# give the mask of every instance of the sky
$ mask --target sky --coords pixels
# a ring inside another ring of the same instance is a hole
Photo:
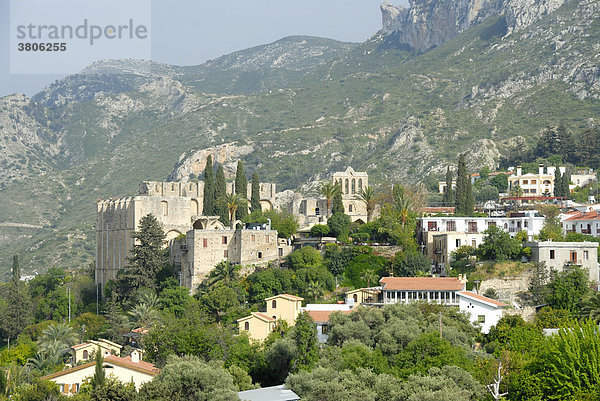
[[[254,46],[269,43],[290,35],[307,35],[324,37],[343,41],[362,42],[381,29],[380,0],[160,0],[134,0],[150,3],[148,15],[150,22],[150,48],[148,53],[153,61],[177,65],[196,65],[217,57]],[[25,60],[18,64],[13,56],[13,74],[11,74],[11,54],[10,50],[11,28],[11,0],[0,0],[0,97],[17,92],[31,96],[65,74],[14,74],[24,71],[27,64],[45,72],[45,63],[52,55],[34,54],[39,57],[46,57],[41,61]],[[54,11],[66,19],[70,17],[75,19],[81,16],[81,10],[96,17],[99,13],[95,8],[108,0],[12,0],[20,2],[20,15],[35,16],[36,12],[44,16],[52,13],[34,5],[36,3],[56,6]],[[87,54],[85,65],[96,57],[102,59],[100,46],[96,46],[93,53]],[[73,7],[65,6],[69,1],[76,2],[80,9],[76,12]],[[407,0],[391,0],[393,4],[407,5]],[[73,62],[68,67],[79,69],[79,65]],[[123,4],[129,0],[120,0]]]

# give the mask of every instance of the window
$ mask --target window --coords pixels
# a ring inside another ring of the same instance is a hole
[[[522,180],[522,185],[527,185],[528,184],[528,180]]]
[[[318,216],[320,215],[320,208],[316,207],[318,208],[315,208],[315,215]]]
[[[251,237],[251,241],[254,242],[256,241],[256,238],[254,234],[252,234]]]
[[[353,212],[353,205],[349,205],[349,212]]]
[[[488,228],[493,227],[497,226],[496,225],[496,222],[492,221],[491,221],[487,223]]]
[[[528,221],[526,221],[528,220],[524,221],[524,227],[527,228],[528,226]]]
[[[228,258],[228,250],[224,250],[224,258]]]
[[[321,328],[322,329],[321,333],[323,334],[327,334],[328,332],[328,325],[322,325]]]
[[[351,193],[349,191],[349,180],[347,179],[345,179],[345,189],[344,193],[347,194]]]
[[[485,323],[485,315],[478,315],[478,323]]]
[[[471,233],[477,233],[478,231],[477,222],[468,222],[468,232]]]
[[[454,221],[448,221],[446,225],[447,227],[447,231],[456,231],[456,222]]]
[[[536,189],[532,189],[531,188],[530,193],[536,193],[537,192]]]
[[[204,248],[208,247],[208,240],[209,239],[205,238],[203,240],[203,246]]]
[[[261,259],[262,257],[262,252],[258,252],[258,258]]]
[[[531,180],[530,184],[531,182],[532,186],[533,184],[537,184],[537,180]]]
[[[245,322],[244,325],[244,330],[248,331],[250,329],[250,325],[249,322]]]
[[[272,300],[272,305],[270,306],[274,309],[278,308],[277,307],[277,302],[276,300]]]
[[[433,222],[432,221],[428,222],[428,231],[437,231],[437,222]]]
[[[228,240],[226,236],[222,236],[222,244],[226,245],[228,242]]]
[[[265,242],[268,243],[270,242],[270,238],[269,235],[265,235]]]
[[[573,263],[577,263],[577,252],[572,250],[570,252],[570,261]]]
[[[168,203],[165,201],[161,201],[161,205],[162,215],[164,216],[168,216]]]
[[[474,238],[472,241],[472,247],[477,247],[476,241]]]
[[[352,190],[352,194],[355,194],[356,192],[356,180],[354,179],[352,179],[351,186]]]
[[[589,260],[589,251],[585,250],[583,252],[583,256],[584,260]]]
[[[362,179],[359,178],[358,181],[358,192],[361,193],[363,189]]]
[[[83,359],[86,360],[89,358],[89,354],[87,350],[84,350],[83,353]]]
[[[550,250],[550,259],[553,260],[555,259],[555,250]]]
[[[456,248],[459,248],[461,245],[461,241],[460,239],[456,239]]]

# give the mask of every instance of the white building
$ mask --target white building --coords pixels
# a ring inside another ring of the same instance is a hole
[[[563,215],[562,223],[563,229],[565,233],[577,233],[596,237],[600,237],[600,210],[595,210],[590,207],[590,210],[581,212],[581,211],[571,213]]]
[[[530,173],[522,174],[522,167],[518,165],[515,175],[508,177],[509,189],[508,187],[509,192],[516,187],[521,187],[523,197],[528,197],[549,195],[554,193],[554,180],[556,172],[556,167],[548,167],[546,168],[540,163],[537,174]],[[558,167],[562,175],[566,172],[566,167]]]
[[[536,262],[544,262],[547,268],[557,271],[564,271],[564,266],[569,264],[581,266],[589,271],[589,279],[596,282],[600,281],[598,262],[598,243],[594,242],[561,242],[548,241],[544,242],[528,242],[523,245],[532,249],[532,260]]]
[[[458,292],[465,290],[466,280],[462,278],[450,277],[383,277],[380,281],[383,300],[383,304],[408,303],[420,301],[458,306]]]
[[[475,325],[479,325],[483,333],[487,334],[492,326],[496,325],[498,321],[502,318],[504,309],[508,308],[508,305],[490,298],[482,296],[470,291],[462,291],[458,293],[459,299],[459,310],[465,312],[470,316],[470,321]]]
[[[417,240],[423,251],[436,265],[445,265],[450,262],[450,255],[456,249],[465,245],[476,247],[482,243],[485,235],[484,231],[493,226],[498,227],[509,233],[513,237],[523,230],[527,235],[528,239],[532,240],[534,236],[539,234],[544,225],[544,217],[538,212],[534,210],[520,212],[512,213],[506,217],[452,217],[448,216],[438,217],[425,217],[417,219]]]

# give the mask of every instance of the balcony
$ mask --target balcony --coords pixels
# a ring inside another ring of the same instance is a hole
[[[581,232],[582,234],[591,235],[592,233],[591,229],[582,229]]]

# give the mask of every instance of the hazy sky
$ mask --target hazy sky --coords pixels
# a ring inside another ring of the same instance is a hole
[[[195,65],[231,52],[274,41],[283,37],[293,35],[308,35],[325,37],[345,41],[362,42],[381,28],[380,0],[202,0],[152,0],[151,15],[152,60],[160,62],[179,65]],[[11,75],[9,65],[10,0],[0,0],[0,96],[17,92],[33,95],[61,75]],[[406,0],[392,0],[394,4],[407,4]],[[99,0],[79,0],[83,6],[86,2]]]

